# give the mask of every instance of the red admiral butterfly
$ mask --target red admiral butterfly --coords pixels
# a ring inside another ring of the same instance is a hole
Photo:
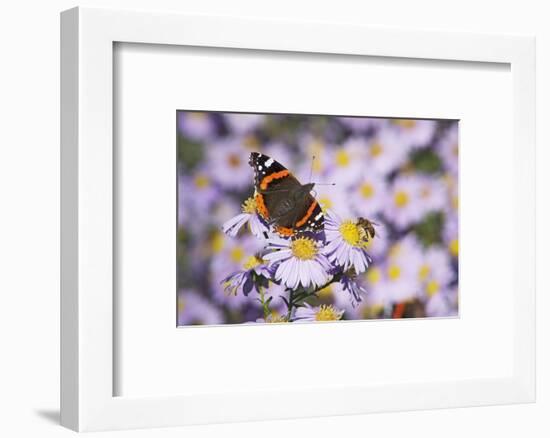
[[[272,158],[254,151],[250,156],[249,164],[255,169],[255,198],[257,210],[262,218],[275,228],[278,233],[283,236],[291,236],[303,231],[320,231],[324,229],[324,215],[318,202],[310,193],[314,187],[314,183],[302,184],[292,175],[288,169]]]

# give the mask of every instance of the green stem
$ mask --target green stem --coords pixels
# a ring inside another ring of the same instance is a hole
[[[289,291],[288,304],[288,310],[286,318],[288,322],[289,321],[290,321],[292,310],[294,303],[294,290],[290,289]]]
[[[264,288],[260,286],[259,289],[260,296],[260,300],[262,307],[265,321],[266,319],[266,322],[271,313],[269,306],[265,300],[265,297]]]
[[[329,281],[310,292],[308,292],[302,289],[297,289],[297,293],[293,290],[289,289],[288,305],[287,320],[290,320],[292,309],[306,300],[311,297],[316,296],[318,292],[327,287],[331,284],[340,280],[343,274],[337,274]]]
[[[298,304],[302,303],[309,298],[315,296],[317,296],[317,293],[327,287],[331,284],[340,280],[341,276],[341,274],[339,274],[335,276],[329,281],[323,285],[320,286],[310,292],[303,292],[294,297],[294,301],[292,303],[293,306],[296,306]]]

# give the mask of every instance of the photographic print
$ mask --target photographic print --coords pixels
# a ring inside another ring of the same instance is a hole
[[[177,326],[232,324],[293,323],[377,319],[456,317],[458,313],[458,168],[459,160],[458,121],[312,115],[231,113],[182,111],[176,113],[178,194],[177,267]]]

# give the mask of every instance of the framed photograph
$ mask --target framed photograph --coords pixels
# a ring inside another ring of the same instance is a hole
[[[80,431],[180,425],[528,402],[535,399],[535,234],[534,39],[530,37],[385,29],[324,23],[263,20],[76,8],[61,13],[62,331],[61,424]]]

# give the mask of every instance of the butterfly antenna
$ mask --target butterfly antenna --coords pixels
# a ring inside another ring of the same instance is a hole
[[[312,155],[311,166],[310,171],[309,182],[311,182],[312,176],[314,165],[315,157],[316,159],[315,155]]]

